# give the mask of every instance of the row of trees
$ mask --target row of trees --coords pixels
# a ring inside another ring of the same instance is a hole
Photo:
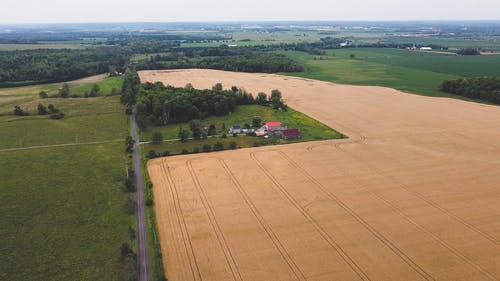
[[[496,104],[500,104],[500,77],[483,77],[479,78],[462,78],[457,80],[445,81],[442,83],[440,89],[445,92],[454,94],[470,98],[483,100],[491,102]]]
[[[230,71],[249,72],[275,73],[278,72],[301,72],[305,70],[300,64],[282,54],[258,52],[254,52],[244,55],[224,56],[202,57],[191,58],[187,57],[181,57],[174,60],[169,57],[163,62],[163,56],[153,56],[150,60],[140,62],[136,67],[140,69],[180,69],[191,68],[214,69]]]
[[[37,107],[37,111],[38,115],[50,115],[51,120],[52,119],[61,119],[65,116],[63,112],[56,108],[53,104],[49,104],[47,107],[40,103]],[[19,116],[29,116],[30,114],[29,112],[22,109],[20,105],[15,105],[14,107],[13,114]]]
[[[185,148],[181,150],[180,154],[189,154],[193,153],[194,154],[204,152],[204,153],[214,151],[221,151],[226,149],[236,149],[238,146],[236,142],[233,141],[229,142],[228,147],[226,148],[222,142],[217,142],[212,145],[208,144],[204,144],[203,146],[199,147],[194,147],[191,151]],[[170,151],[157,152],[156,150],[150,150],[147,155],[148,158],[151,159],[159,157],[164,157],[172,155]]]
[[[212,89],[202,90],[194,89],[191,84],[187,84],[185,88],[177,88],[169,86],[164,86],[160,81],[154,84],[147,83],[140,86],[136,107],[137,121],[140,127],[145,127],[152,124],[158,126],[183,122],[200,119],[213,115],[218,116],[226,115],[235,110],[236,106],[241,105],[259,104],[262,105],[271,105],[276,109],[281,109],[286,110],[286,106],[282,99],[280,91],[274,90],[268,100],[266,93],[259,93],[255,99],[252,94],[233,86],[230,90],[224,90],[222,84],[218,83]]]

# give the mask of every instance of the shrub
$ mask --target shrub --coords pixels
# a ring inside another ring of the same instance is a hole
[[[157,152],[154,150],[150,150],[148,153],[147,158],[152,159],[157,157]]]
[[[127,136],[125,142],[126,149],[125,149],[127,153],[132,153],[134,148],[135,141],[133,140],[132,136]]]
[[[229,143],[230,150],[231,149],[236,149],[237,147],[237,146],[236,142],[232,141]]]
[[[213,145],[213,150],[216,151],[220,151],[224,150],[224,147],[222,143],[220,142],[218,142]]]
[[[48,107],[49,111],[52,113],[58,113],[59,111],[53,104],[49,104]]]
[[[134,181],[132,177],[130,177],[125,180],[125,191],[130,192],[134,192],[136,191],[136,187]]]
[[[129,236],[130,240],[134,240],[136,237],[136,233],[135,229],[131,226],[129,226]]]
[[[170,156],[170,151],[167,150],[165,151],[160,155],[164,157]]]
[[[47,109],[44,105],[40,103],[37,107],[38,114],[41,115],[47,115],[48,113]]]
[[[227,138],[227,136],[224,132],[224,134],[222,134],[222,138]]]
[[[15,105],[17,106],[14,106],[14,115],[21,116],[23,116],[30,115],[22,109],[19,105]]]
[[[45,99],[49,97],[47,92],[43,91],[40,91],[39,95],[40,99]]]
[[[125,206],[127,214],[131,215],[135,213],[136,209],[136,202],[134,198],[134,196],[129,196],[126,201],[126,202]]]
[[[185,148],[183,148],[181,152],[181,154],[189,154],[189,151]]]
[[[210,152],[211,150],[211,146],[208,144],[204,144],[202,148],[203,152]]]
[[[192,152],[195,153],[199,153],[200,151],[199,147],[194,147]]]
[[[123,257],[130,256],[128,255],[133,255],[134,253],[131,247],[128,242],[123,242],[121,245],[120,250],[122,258]]]

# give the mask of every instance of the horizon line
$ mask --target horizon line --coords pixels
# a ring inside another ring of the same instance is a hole
[[[16,22],[4,23],[0,22],[0,26],[11,25],[52,25],[75,24],[198,24],[202,23],[215,24],[262,23],[447,23],[461,23],[465,22],[488,23],[500,23],[500,19],[430,19],[422,20],[418,19],[408,20],[409,19],[401,20],[392,19],[384,20],[379,19],[377,20],[237,20],[239,21],[231,20],[218,20],[196,21],[187,20],[175,21],[146,21],[142,20],[138,21],[94,21],[82,22],[78,21],[72,22]]]

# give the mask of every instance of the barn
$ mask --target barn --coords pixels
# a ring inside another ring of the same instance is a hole
[[[288,129],[284,129],[281,131],[281,135],[282,139],[286,140],[291,139],[299,139],[301,136],[300,130],[295,128],[286,128]]]

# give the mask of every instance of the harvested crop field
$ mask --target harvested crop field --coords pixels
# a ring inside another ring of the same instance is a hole
[[[141,72],[142,81],[162,81],[166,84],[181,86],[189,82],[200,89],[218,83],[241,86],[253,93],[279,88],[289,105],[348,135],[350,139],[304,143],[155,159],[147,164],[153,182],[157,219],[167,277],[173,281],[190,280],[500,280],[500,107],[443,98],[433,98],[401,93],[388,88],[348,86],[276,75],[233,73],[209,70]]]

